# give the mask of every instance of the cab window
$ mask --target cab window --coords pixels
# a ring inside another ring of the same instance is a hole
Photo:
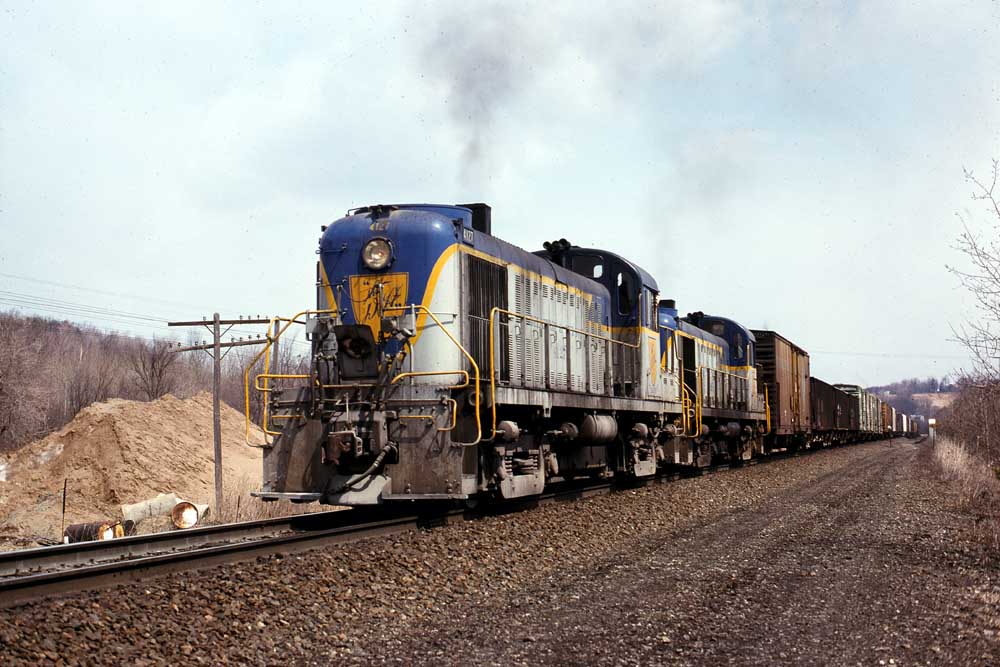
[[[587,255],[574,255],[571,259],[571,270],[576,273],[596,280],[604,277],[604,271],[603,258],[596,255]]]
[[[619,315],[629,315],[633,313],[635,308],[634,300],[636,295],[634,280],[631,275],[623,272],[618,272],[616,279],[616,284],[618,292],[618,309]]]

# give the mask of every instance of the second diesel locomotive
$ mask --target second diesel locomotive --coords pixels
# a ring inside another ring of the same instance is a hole
[[[681,318],[672,300],[661,300],[655,279],[630,261],[608,250],[577,247],[561,239],[532,254],[492,236],[491,208],[482,203],[457,206],[416,204],[363,207],[323,228],[317,266],[317,307],[284,321],[283,331],[303,323],[313,348],[309,373],[293,375],[246,369],[247,391],[256,388],[267,396],[262,426],[271,438],[264,452],[264,498],[351,505],[422,499],[474,501],[487,494],[508,498],[538,494],[554,478],[617,476],[648,477],[666,465],[705,466],[718,459],[739,461],[773,449],[804,446],[811,438],[808,354],[772,332],[752,331],[730,319],[696,313]],[[837,437],[837,441],[860,437],[868,422]]]

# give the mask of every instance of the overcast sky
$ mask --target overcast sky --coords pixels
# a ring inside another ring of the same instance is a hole
[[[942,375],[967,363],[950,330],[972,314],[970,302],[944,267],[960,261],[951,247],[962,227],[955,215],[967,209],[973,221],[989,220],[962,178],[963,165],[985,175],[1000,152],[1000,11],[996,2],[838,3],[618,2],[613,10],[584,9],[581,3],[476,3],[448,3],[260,3],[0,3],[0,308],[44,298],[163,318],[289,313],[313,306],[314,253],[321,226],[353,207],[372,203],[484,201],[492,205],[494,234],[529,250],[555,238],[617,251],[648,269],[682,312],[701,310],[776,330],[811,352],[813,374],[833,382],[883,383],[911,376]],[[153,336],[171,335],[155,322],[99,312],[95,325]]]

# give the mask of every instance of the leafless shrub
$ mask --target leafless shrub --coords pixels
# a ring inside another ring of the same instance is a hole
[[[976,319],[955,329],[956,339],[964,345],[972,357],[973,367],[962,373],[957,382],[960,392],[953,404],[939,416],[941,436],[935,446],[935,454],[946,476],[958,483],[963,502],[977,514],[977,522],[987,526],[992,539],[998,544],[997,511],[1000,506],[1000,365],[1000,204],[998,186],[1000,179],[1000,161],[993,160],[991,177],[982,180],[967,168],[964,173],[966,182],[973,187],[972,199],[987,213],[987,222],[978,224],[969,212],[958,214],[963,230],[955,246],[968,262],[966,267],[947,267],[974,299],[978,315]]]
[[[64,368],[63,386],[65,402],[65,411],[62,417],[67,421],[80,410],[94,403],[117,397],[122,393],[123,376],[120,360],[115,358],[108,347],[92,341],[81,341],[78,346],[78,354],[69,356],[68,362]]]
[[[145,400],[155,400],[174,390],[178,380],[176,370],[178,359],[177,353],[172,349],[170,344],[164,341],[155,341],[151,342],[137,341],[128,352],[127,361],[128,366],[133,376],[133,381],[137,389]]]
[[[970,169],[964,169],[965,180],[972,188],[972,199],[986,215],[986,220],[968,210],[957,214],[963,227],[955,248],[966,258],[964,267],[948,266],[948,270],[959,279],[960,283],[973,297],[978,315],[974,320],[955,328],[956,339],[966,347],[973,359],[972,368],[965,370],[957,380],[961,392],[954,403],[940,418],[944,432],[954,438],[989,465],[995,465],[1000,458],[1000,346],[1000,205],[998,185],[1000,181],[1000,161],[994,159],[990,176],[982,180]]]
[[[939,433],[960,442],[973,455],[981,459],[985,465],[996,467],[1000,465],[1000,382],[990,382],[964,377],[958,381],[959,393],[953,404],[939,415]]]
[[[949,437],[938,437],[935,444],[934,454],[945,478],[957,484],[962,506],[974,514],[977,529],[996,546],[1000,546],[1000,481],[995,469],[986,464],[982,459],[956,440]]]

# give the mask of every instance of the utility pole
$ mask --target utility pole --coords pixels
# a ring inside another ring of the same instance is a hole
[[[279,342],[278,338],[281,328],[281,321],[276,319],[274,323],[274,327],[272,335],[272,353],[274,361],[273,364],[273,373],[277,374],[281,373],[280,367]]]
[[[168,322],[168,326],[203,326],[211,332],[214,341],[210,344],[202,344],[176,348],[175,352],[202,350],[207,352],[213,358],[213,448],[215,495],[215,511],[218,512],[221,507],[223,494],[221,424],[221,361],[231,348],[240,346],[265,344],[267,339],[256,339],[222,342],[222,338],[233,326],[253,324],[270,324],[270,319],[261,318],[231,319],[222,320],[217,311],[210,322],[206,321]],[[226,331],[222,331],[221,325],[227,325]]]
[[[222,459],[221,426],[220,392],[221,378],[221,333],[219,312],[214,312],[213,317],[213,424],[215,501],[216,513],[221,512],[221,503],[223,495],[222,482]]]

